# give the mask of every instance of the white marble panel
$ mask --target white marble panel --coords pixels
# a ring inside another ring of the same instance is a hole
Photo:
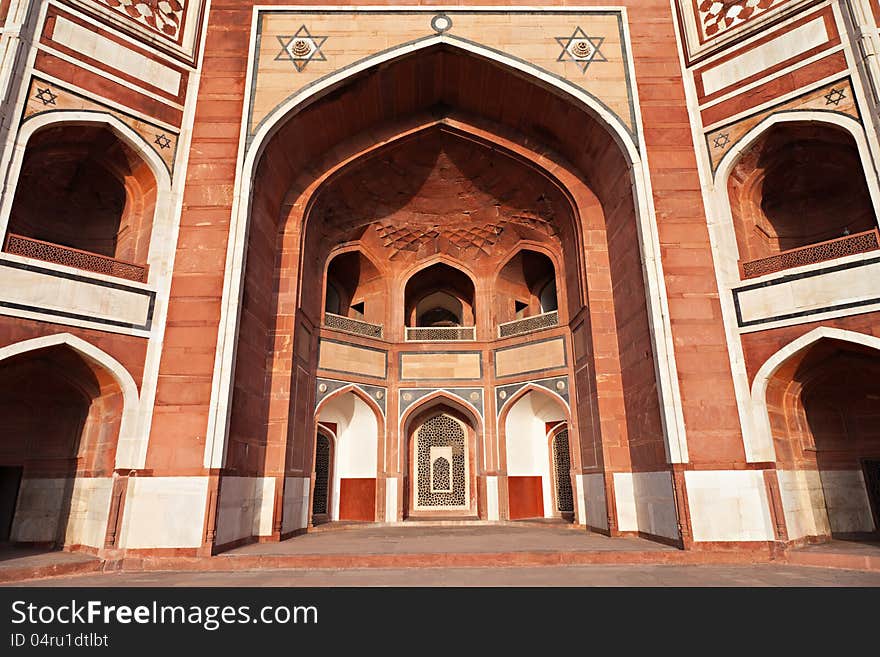
[[[132,549],[139,548],[192,548],[201,546],[202,542],[208,489],[208,477],[135,477],[129,479],[122,531],[121,547]]]
[[[755,470],[733,471],[686,471],[685,476],[694,541],[770,541],[775,539],[763,473]]]
[[[710,68],[702,73],[702,78],[704,93],[708,95],[762,72],[827,42],[829,38],[824,19],[819,17],[787,32],[716,66]]]
[[[834,471],[821,471],[820,476],[827,510],[832,532],[841,533],[870,532],[874,530],[875,526],[862,470],[836,470]]]
[[[607,510],[604,480],[604,475],[600,474],[589,474],[583,476],[584,495],[585,499],[586,523],[591,526],[602,529],[608,529]]]
[[[827,536],[831,531],[819,472],[815,470],[784,471],[784,469],[777,472],[781,500],[783,508],[789,541],[809,536]]]
[[[161,63],[155,59],[134,51],[115,41],[62,17],[57,17],[52,37],[54,41],[82,54],[174,95],[179,93],[181,81],[181,73]]]

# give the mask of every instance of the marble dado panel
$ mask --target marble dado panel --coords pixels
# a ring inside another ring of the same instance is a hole
[[[476,45],[526,63],[595,97],[609,109],[632,134],[635,130],[634,98],[629,72],[629,46],[626,41],[624,19],[620,10],[557,11],[551,10],[437,10],[414,8],[410,10],[264,10],[259,16],[254,46],[256,50],[249,118],[249,131],[252,136],[260,126],[282,103],[336,72],[353,67],[377,54],[404,48],[414,49],[439,37],[443,42],[464,47]]]
[[[823,313],[866,312],[880,306],[880,296],[876,282],[880,276],[880,257],[872,257],[864,259],[836,264],[830,263],[820,268],[792,273],[736,288],[732,291],[740,330],[762,330],[785,324],[807,321],[803,318],[821,319]]]
[[[156,293],[145,286],[125,283],[102,276],[49,264],[44,265],[22,258],[5,255],[0,260],[0,278],[4,283],[0,292],[0,314],[29,317],[45,321],[121,333],[147,336],[151,329]]]

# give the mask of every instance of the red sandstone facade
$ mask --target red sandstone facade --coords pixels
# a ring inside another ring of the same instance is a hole
[[[247,541],[281,541],[321,522],[555,518],[611,535],[637,534],[685,548],[783,544],[876,533],[880,506],[880,264],[876,62],[880,6],[872,0],[629,1],[535,8],[339,7],[215,1],[117,3],[106,0],[0,2],[4,30],[0,287],[0,539],[117,554],[212,554]]]

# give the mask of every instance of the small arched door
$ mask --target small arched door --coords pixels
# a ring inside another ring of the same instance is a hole
[[[315,459],[315,476],[312,509],[313,522],[326,522],[329,518],[329,502],[331,482],[332,449],[330,438],[319,431],[316,438]]]
[[[554,487],[554,501],[557,511],[564,517],[571,517],[574,511],[572,490],[570,474],[571,463],[569,445],[569,431],[565,429],[555,434],[552,440],[553,475]]]

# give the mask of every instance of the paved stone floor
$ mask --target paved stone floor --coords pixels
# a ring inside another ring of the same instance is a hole
[[[563,525],[536,526],[531,524],[440,526],[413,523],[405,526],[375,526],[332,529],[314,532],[276,543],[252,544],[222,553],[227,556],[288,555],[450,553],[607,551],[672,551],[676,549],[656,542],[638,538],[612,538]]]
[[[97,558],[86,554],[57,551],[48,551],[44,549],[15,547],[3,543],[0,547],[0,575],[3,571],[16,570],[22,568],[42,568],[48,566],[70,566],[88,563],[99,563]]]
[[[348,570],[279,570],[224,572],[167,572],[113,573],[54,578],[20,583],[15,586],[64,587],[96,586],[109,587],[281,586],[304,586],[317,587],[340,586],[590,586],[705,587],[816,587],[821,586],[880,587],[880,572],[866,572],[808,567],[766,565],[744,566],[688,566],[648,565],[644,566],[592,566],[525,568],[407,569],[394,570],[376,569]]]

